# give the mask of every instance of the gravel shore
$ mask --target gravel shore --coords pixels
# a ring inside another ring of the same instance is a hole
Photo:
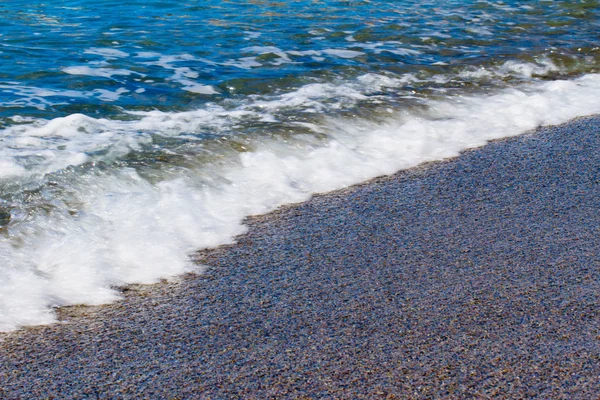
[[[448,161],[430,164],[281,209],[268,215],[248,219],[249,231],[236,244],[198,253],[198,261],[211,267],[206,273],[151,286],[126,288],[122,302],[102,307],[72,307],[59,310],[63,323],[25,329],[0,337],[0,399],[85,398],[272,399],[291,398],[542,398],[589,399],[600,395],[600,117],[580,119],[567,124],[492,143]]]

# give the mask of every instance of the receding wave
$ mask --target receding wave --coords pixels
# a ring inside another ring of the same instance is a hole
[[[15,116],[0,135],[0,330],[9,331],[25,325],[49,323],[55,320],[53,307],[73,304],[105,304],[120,299],[117,287],[129,283],[149,283],[203,268],[190,262],[192,251],[235,241],[235,237],[246,230],[243,224],[245,216],[267,213],[280,205],[303,201],[314,194],[334,190],[429,161],[457,156],[463,150],[486,144],[489,140],[521,134],[542,125],[559,124],[580,116],[600,113],[600,74],[588,74],[574,79],[543,81],[527,80],[512,87],[417,97],[405,87],[423,77],[366,74],[349,83],[316,83],[277,95],[248,97],[233,104],[212,104],[191,112],[127,111],[118,119],[94,118],[78,113],[46,121]],[[482,76],[547,73],[504,64],[505,70],[471,71]],[[397,102],[385,102],[379,94],[387,88],[397,90]]]

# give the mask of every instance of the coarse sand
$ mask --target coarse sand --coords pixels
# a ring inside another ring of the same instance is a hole
[[[581,118],[561,126],[542,129],[465,152],[458,158],[429,164],[286,207],[268,215],[248,219],[249,233],[238,238],[236,244],[197,253],[196,260],[210,267],[205,274],[184,276],[176,282],[124,288],[124,301],[102,307],[69,307],[58,310],[63,323],[23,329],[0,337],[0,399],[86,398],[212,399],[323,398],[356,399],[397,398],[515,398],[592,399],[600,396],[600,117]]]

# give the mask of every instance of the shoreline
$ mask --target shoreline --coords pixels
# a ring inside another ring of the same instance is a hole
[[[237,238],[237,243],[199,252],[198,261],[211,267],[203,275],[188,275],[173,282],[124,288],[125,300],[99,307],[68,307],[58,310],[63,323],[27,328],[0,336],[0,398],[91,397],[267,398],[330,397],[346,398],[511,397],[589,398],[600,394],[600,319],[595,312],[600,296],[600,216],[600,116],[580,118],[560,126],[544,128],[463,152],[458,158],[431,163],[314,198],[305,203],[284,206],[270,214],[248,218],[249,232]]]

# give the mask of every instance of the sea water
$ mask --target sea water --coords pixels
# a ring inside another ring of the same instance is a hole
[[[69,0],[46,2],[16,0],[0,3],[0,331],[53,322],[55,306],[109,303],[119,298],[119,285],[149,283],[202,269],[189,258],[195,250],[232,242],[244,231],[243,218],[271,211],[283,204],[304,201],[315,193],[330,191],[426,162],[457,156],[464,149],[485,145],[488,140],[520,134],[542,125],[563,123],[579,116],[600,113],[600,5],[598,1],[511,1],[439,0],[419,1],[247,0],[159,1]]]

